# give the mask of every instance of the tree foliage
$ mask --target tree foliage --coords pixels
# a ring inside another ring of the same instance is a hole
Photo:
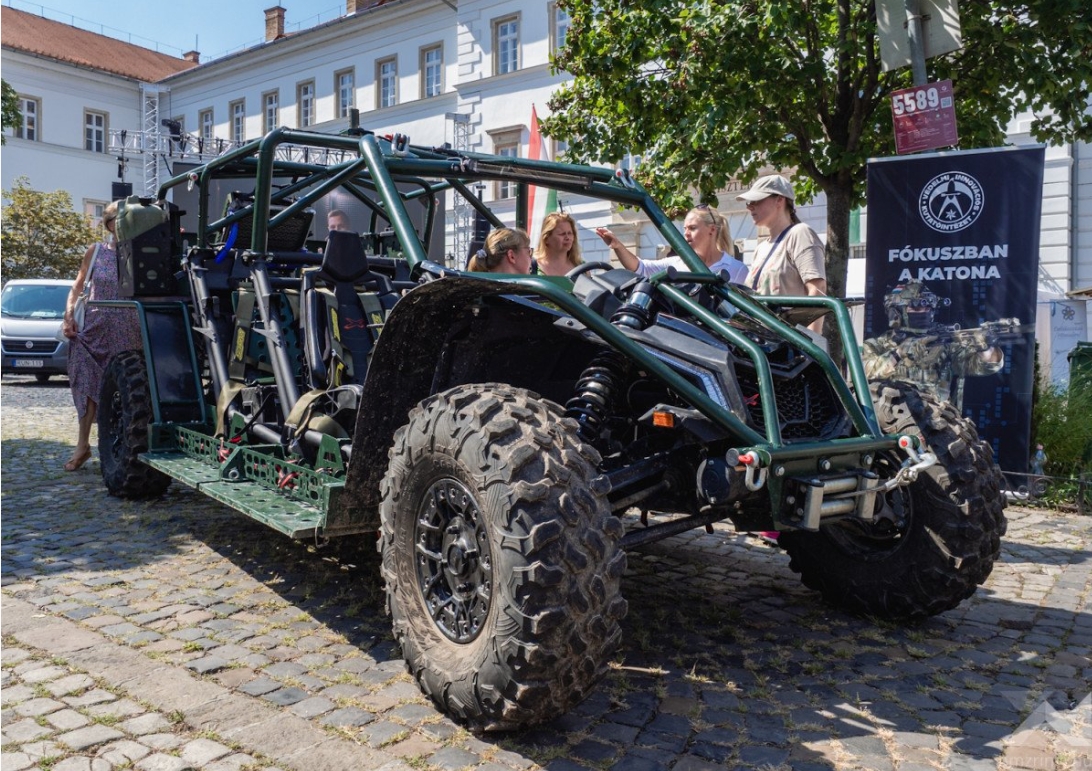
[[[69,193],[63,190],[44,192],[31,189],[27,177],[19,177],[15,181],[12,189],[3,191],[4,202],[2,227],[0,227],[2,276],[4,281],[17,278],[74,278],[87,247],[98,239],[100,234],[92,227],[86,216],[74,211]]]
[[[573,76],[551,99],[552,116],[542,122],[546,133],[569,141],[569,158],[579,162],[615,162],[629,152],[643,155],[637,178],[673,213],[690,206],[692,189],[708,204],[734,175],[747,183],[767,168],[798,171],[794,180],[799,200],[808,201],[820,190],[828,196],[827,264],[832,292],[844,296],[850,209],[864,200],[867,158],[894,155],[890,92],[913,85],[910,68],[882,72],[874,0],[558,0],[572,18],[565,45],[554,64]],[[1012,117],[1028,108],[1036,113],[1030,132],[1039,142],[1092,138],[1090,87],[1092,68],[1092,13],[1086,0],[964,0],[959,4],[963,49],[928,61],[929,80],[953,80],[961,149],[999,146]]]
[[[2,92],[2,129],[17,128],[21,124],[22,116],[19,108],[18,95],[14,88],[7,81],[0,80],[0,92]],[[6,143],[6,137],[0,134],[0,144]]]

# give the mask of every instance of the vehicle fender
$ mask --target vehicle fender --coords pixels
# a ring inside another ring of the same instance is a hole
[[[457,324],[474,323],[474,310],[483,301],[503,295],[526,293],[511,283],[464,275],[447,276],[416,287],[401,298],[389,314],[371,357],[353,437],[351,460],[346,475],[346,494],[340,497],[340,505],[329,512],[327,531],[350,529],[356,531],[378,525],[379,484],[386,470],[395,432],[407,422],[409,411],[436,389],[437,370],[450,332]]]

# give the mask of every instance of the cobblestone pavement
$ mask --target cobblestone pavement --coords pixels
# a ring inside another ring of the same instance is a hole
[[[323,547],[292,541],[176,483],[159,502],[112,500],[102,489],[97,459],[71,475],[61,469],[75,439],[75,419],[66,384],[5,378],[0,393],[2,516],[2,768],[65,771],[227,769],[511,771],[785,769],[1092,769],[1092,612],[1092,518],[1013,508],[1001,560],[984,588],[957,609],[912,628],[851,617],[823,605],[790,571],[784,553],[724,527],[684,534],[631,554],[624,592],[630,604],[622,647],[607,678],[584,704],[544,726],[503,735],[473,736],[435,710],[406,675],[384,613],[374,545],[370,538]]]

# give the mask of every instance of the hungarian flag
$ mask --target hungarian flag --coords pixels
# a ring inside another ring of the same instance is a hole
[[[537,248],[543,221],[547,214],[557,210],[557,199],[556,190],[549,188],[540,188],[536,186],[530,186],[528,192],[528,219],[530,240],[532,249]],[[546,142],[540,131],[536,110],[532,105],[532,111],[528,158],[546,161],[550,160]]]

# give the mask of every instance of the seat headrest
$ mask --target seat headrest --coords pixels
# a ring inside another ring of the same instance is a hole
[[[369,272],[368,261],[359,234],[348,231],[330,231],[323,254],[320,271],[326,276],[335,281],[354,282]]]

